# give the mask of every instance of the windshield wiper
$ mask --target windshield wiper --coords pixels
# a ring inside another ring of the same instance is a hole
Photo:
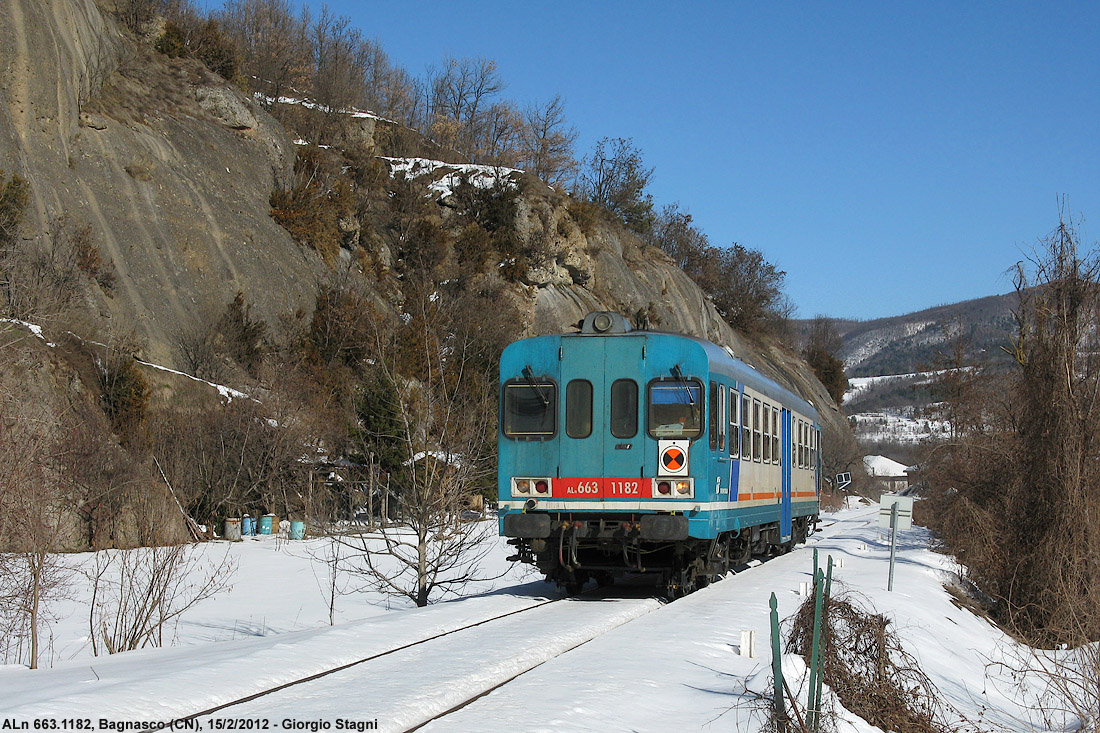
[[[679,364],[675,364],[670,371],[678,380],[677,386],[687,394],[687,404],[693,407],[696,406],[692,392],[686,384],[686,379],[683,374]]]
[[[536,392],[538,396],[543,403],[544,407],[549,407],[550,401],[548,397],[543,393],[542,386],[535,381],[532,368],[528,365],[523,368],[522,374],[527,382]]]

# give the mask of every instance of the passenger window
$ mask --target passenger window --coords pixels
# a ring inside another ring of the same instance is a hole
[[[741,458],[744,460],[751,460],[751,399],[746,395],[742,395],[741,406],[742,429],[741,452]]]
[[[692,380],[663,380],[649,384],[648,395],[648,423],[650,435],[655,438],[672,439],[691,439],[699,437],[702,432],[702,407],[703,387],[700,382]]]
[[[780,419],[780,413],[778,407],[772,407],[772,423],[773,427],[772,438],[772,453],[773,463],[781,464],[780,443],[781,426]]]
[[[614,437],[624,439],[633,437],[637,434],[638,422],[638,388],[637,383],[629,379],[620,379],[612,383],[610,412],[611,422],[611,432]]]
[[[762,452],[762,435],[761,412],[761,401],[753,399],[753,460],[760,463]]]
[[[736,390],[731,388],[728,393],[729,397],[729,456],[736,459],[739,455],[739,438],[740,430],[739,425],[740,421],[738,416],[740,401]]]
[[[580,439],[589,437],[592,432],[592,406],[593,388],[591,383],[586,380],[572,380],[566,386],[566,433],[569,437]]]
[[[557,386],[551,382],[532,381],[505,384],[503,413],[504,419],[503,433],[509,437],[520,437],[541,438],[553,436],[556,431]]]
[[[772,446],[771,439],[771,435],[773,428],[771,421],[771,407],[766,403],[762,403],[763,415],[763,440],[762,459],[764,463],[771,463]]]

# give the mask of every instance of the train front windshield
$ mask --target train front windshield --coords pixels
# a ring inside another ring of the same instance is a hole
[[[556,385],[551,382],[530,382],[506,384],[504,392],[504,432],[508,437],[546,438],[555,434],[556,430],[555,419],[557,400]]]
[[[648,407],[649,428],[652,436],[665,439],[691,439],[701,435],[702,415],[702,385],[695,381],[671,380],[652,383],[649,388]]]

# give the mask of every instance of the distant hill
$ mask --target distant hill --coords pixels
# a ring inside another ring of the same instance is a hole
[[[837,355],[844,363],[849,385],[843,404],[843,409],[857,438],[865,450],[885,454],[904,461],[915,461],[919,453],[919,444],[944,433],[947,427],[939,418],[934,404],[937,399],[931,388],[935,378],[934,372],[953,350],[955,338],[961,334],[965,339],[968,359],[978,358],[990,364],[1007,362],[1015,325],[1013,310],[1018,302],[1017,293],[1010,293],[937,306],[909,314],[871,320],[833,320],[843,344]],[[810,320],[796,323],[796,332],[808,333]]]
[[[951,349],[949,343],[961,327],[974,354],[982,354],[992,362],[1008,358],[1002,346],[1008,348],[1014,328],[1013,309],[1019,300],[1015,292],[938,306],[909,314],[865,321],[851,320],[834,320],[844,344],[838,356],[843,360],[848,377],[857,377],[915,373],[932,368],[940,356]]]

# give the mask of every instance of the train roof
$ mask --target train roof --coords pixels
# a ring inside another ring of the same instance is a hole
[[[694,342],[702,348],[712,370],[722,373],[770,398],[788,406],[798,406],[800,412],[816,421],[820,416],[812,403],[777,383],[731,353],[725,348],[707,340],[679,333],[654,330],[616,330],[612,332],[598,333],[583,331],[534,337],[521,340],[590,338],[595,335],[607,338],[617,338],[633,336],[656,336],[680,339]]]

